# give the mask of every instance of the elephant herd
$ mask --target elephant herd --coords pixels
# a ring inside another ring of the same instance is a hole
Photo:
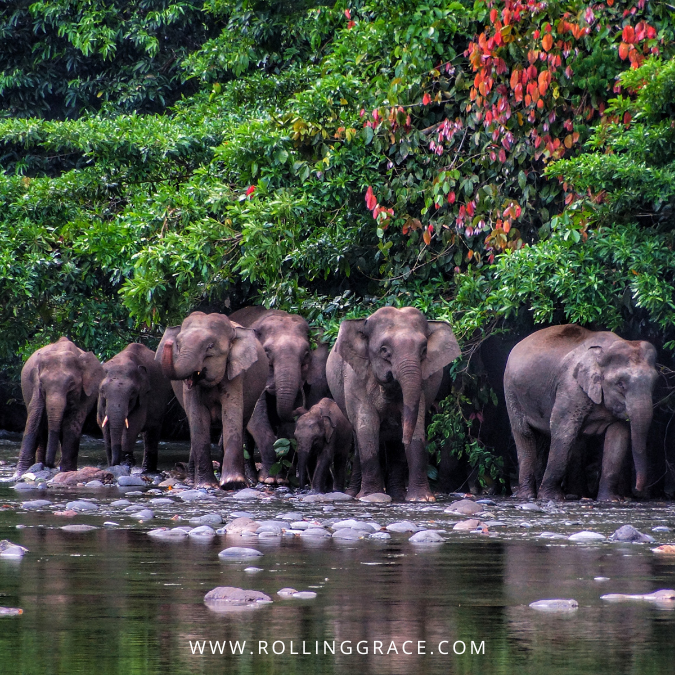
[[[142,344],[131,344],[104,364],[65,337],[36,351],[26,362],[20,380],[28,414],[17,470],[19,477],[37,460],[53,468],[60,447],[60,470],[75,470],[84,420],[96,405],[109,465],[133,464],[136,439],[144,434],[143,472],[156,472],[161,426],[172,393],[185,411],[191,435],[188,475],[195,485],[233,489],[258,481],[268,484],[286,482],[277,462],[278,438],[295,438],[297,463],[291,466],[302,489],[308,482],[315,491],[344,490],[351,456],[351,473],[347,492],[361,497],[386,492],[396,501],[434,501],[428,478],[425,422],[449,366],[461,353],[449,323],[429,320],[416,308],[382,307],[366,319],[343,320],[333,349],[321,341],[313,348],[307,322],[296,314],[250,306],[229,315],[193,312],[178,326],[167,328],[155,354]],[[593,332],[571,324],[539,330],[516,345],[509,356],[504,379],[505,399],[519,458],[519,497],[563,498],[575,468],[583,464],[586,439],[604,435],[601,479],[598,499],[617,500],[619,476],[631,449],[635,470],[635,490],[643,494],[647,486],[647,434],[651,422],[653,389],[657,378],[654,347],[646,342],[624,340],[610,332]],[[221,429],[222,462],[217,482],[211,455],[213,424]],[[550,439],[548,457],[542,457],[542,440]],[[254,464],[254,448],[258,448],[259,462]]]

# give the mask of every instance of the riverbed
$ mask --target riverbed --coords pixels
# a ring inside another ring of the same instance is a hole
[[[186,503],[175,489],[102,487],[15,491],[9,482],[0,484],[0,536],[29,550],[22,558],[0,559],[0,606],[23,609],[21,616],[0,616],[0,673],[158,674],[163,673],[547,673],[672,673],[675,660],[675,603],[606,603],[600,595],[612,593],[642,594],[675,586],[675,557],[653,552],[660,545],[675,543],[675,506],[671,501],[606,505],[589,502],[543,503],[527,508],[516,498],[491,498],[478,518],[487,525],[478,531],[454,531],[455,524],[469,518],[444,511],[458,496],[441,497],[435,504],[377,504],[354,501],[312,502],[285,489],[261,491],[259,499],[243,500],[221,490]],[[350,519],[372,523],[384,534],[390,524],[407,520],[420,529],[438,531],[442,543],[411,544],[411,532],[390,532],[390,538],[346,540],[285,535],[256,538],[222,533],[208,540],[159,541],[147,534],[153,529],[186,525],[197,517],[217,513],[226,524],[243,512],[258,521],[300,519],[330,529],[335,521]],[[219,585],[262,591],[274,601],[252,609],[215,613],[204,604],[204,594]],[[574,542],[567,537],[583,530],[607,536],[626,523],[653,537],[653,543],[621,543],[603,539]],[[541,613],[529,607],[530,602],[550,598],[576,599],[579,609],[564,613]],[[0,440],[0,478],[10,477],[18,454],[18,437]],[[160,447],[160,469],[187,458],[188,444],[171,442]],[[96,465],[105,457],[100,440],[84,439],[78,465]],[[217,553],[231,546],[253,547],[263,555],[252,560],[224,562]],[[64,517],[67,502],[89,499],[95,510]],[[280,597],[276,592],[285,587],[316,593],[315,598]],[[139,521],[128,505],[150,507],[154,517]],[[73,533],[60,528],[77,523],[97,528]],[[40,499],[51,503],[31,510],[21,504]]]

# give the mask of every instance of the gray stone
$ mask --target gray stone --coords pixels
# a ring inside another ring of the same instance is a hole
[[[609,594],[601,596],[601,599],[610,602],[615,602],[630,601],[634,600],[652,602],[672,606],[675,601],[675,591],[671,589],[662,589],[649,594],[638,594],[634,595],[622,594]]]
[[[302,592],[297,592],[292,595],[292,598],[297,599],[313,599],[317,597],[317,593],[312,591],[300,591]]]
[[[130,474],[130,467],[126,465],[116,465],[107,467],[106,471],[112,474],[114,478],[118,479],[123,476],[128,477]]]
[[[23,614],[23,609],[19,608],[0,607],[0,616],[19,616]]]
[[[93,480],[86,483],[84,487],[91,488],[101,488],[105,487],[104,483],[102,481],[98,480]]]
[[[493,500],[485,498],[486,499],[482,499],[476,500],[477,505],[478,504],[494,506],[496,504]]]
[[[264,555],[259,551],[253,548],[239,547],[230,547],[223,550],[218,554],[220,559],[231,560],[237,560],[258,557]]]
[[[656,526],[652,528],[652,531],[657,532],[669,532],[670,530],[670,528],[666,526]]]
[[[572,612],[578,609],[578,602],[573,599],[543,599],[545,600],[536,601],[529,604],[529,607],[539,611],[553,613],[565,613]]]
[[[453,503],[445,509],[445,513],[455,513],[463,515],[472,515],[480,513],[484,510],[482,505],[478,504],[472,500],[464,499]]]
[[[272,602],[271,598],[262,592],[253,590],[245,590],[233,587],[217,587],[208,592],[204,598],[205,604],[211,609],[217,611],[227,611],[228,609],[246,607],[255,607]]]
[[[188,533],[182,528],[175,528],[171,529],[165,528],[158,528],[148,532],[148,535],[156,539],[164,541],[182,541],[188,537]]]
[[[301,521],[304,517],[302,513],[298,512],[292,512],[287,512],[279,514],[274,518],[277,519],[284,520],[289,522],[296,521]]]
[[[375,531],[379,529],[368,523],[367,523],[353,519],[348,519],[334,522],[330,527],[335,530],[346,528],[350,528],[358,530],[364,530],[367,532],[371,532]]]
[[[495,520],[489,520],[491,521],[486,521],[485,524],[488,528],[495,527],[504,527],[508,525],[504,522]]]
[[[149,520],[154,518],[154,512],[149,509],[144,509],[135,512],[131,515],[135,519],[144,521]]]
[[[60,528],[64,531],[74,533],[82,533],[92,531],[100,528],[90,525],[82,524],[73,524],[71,525],[67,525]]]
[[[176,503],[175,501],[169,498],[161,497],[149,499],[149,503],[154,506],[168,506],[172,505]],[[218,522],[222,522],[222,520]]]
[[[118,485],[121,487],[146,487],[146,481],[139,475],[121,475],[118,479]]]
[[[386,540],[391,539],[391,535],[389,533],[385,532],[378,531],[373,533],[369,535],[369,539],[380,540]]]
[[[409,532],[416,533],[422,529],[413,523],[409,521],[397,521],[386,526],[387,531],[397,533],[402,533]]]
[[[204,490],[186,490],[175,493],[183,502],[189,502],[203,500],[209,496]]]
[[[24,473],[31,473],[35,474],[36,473],[44,470],[45,468],[43,463],[39,462],[37,462],[29,467],[27,471]]]
[[[332,538],[336,539],[354,541],[361,539],[367,536],[365,532],[357,530],[350,528],[342,528],[337,530],[333,533]]]
[[[283,532],[281,530],[277,531],[268,530],[264,530],[264,531],[257,533],[258,538],[261,539],[277,538],[282,536]]]
[[[119,527],[119,523],[112,521],[105,521],[103,524],[104,527],[108,527],[111,528],[115,527]]]
[[[291,528],[295,530],[305,530],[312,526],[311,522],[306,521],[298,520],[300,521],[295,521],[290,524]]]
[[[82,500],[75,500],[77,501],[68,502],[66,505],[66,509],[70,509],[81,512],[92,511],[96,511],[99,507],[95,504],[91,502]]]
[[[241,534],[246,531],[251,532],[257,530],[259,523],[248,517],[238,517],[226,525],[225,529],[228,534]]]
[[[351,501],[355,498],[342,492],[331,492],[324,495],[327,501],[338,502],[347,501]]]
[[[655,541],[655,539],[649,535],[643,534],[631,525],[624,525],[616,530],[609,538],[611,541],[626,542],[646,542],[651,543]]]
[[[145,510],[146,508],[147,507],[142,504],[136,503],[138,504],[133,504],[123,509],[123,511],[129,513],[133,513],[139,511]]]
[[[235,511],[231,512],[230,517],[235,518],[233,519],[240,518],[248,518],[252,520],[256,519],[255,518],[254,514],[244,511]]]
[[[48,506],[52,504],[52,502],[48,500],[32,500],[28,501],[24,501],[21,505],[24,509],[32,510],[42,508]]]
[[[568,538],[569,540],[575,542],[586,542],[606,540],[604,536],[598,533],[590,531],[583,531],[572,534]]]
[[[567,536],[563,534],[545,531],[541,533],[537,536],[540,538],[549,539],[565,539],[569,538]]]
[[[367,503],[389,503],[393,500],[390,495],[382,493],[374,493],[360,498],[359,501]]]
[[[453,526],[453,530],[462,531],[472,531],[477,529],[481,527],[482,525],[481,521],[477,519],[468,519],[470,520],[461,521],[457,523]]]
[[[233,494],[233,498],[237,500],[246,500],[259,499],[263,496],[261,492],[255,489],[251,488],[245,488]]]
[[[312,527],[305,530],[301,531],[300,536],[304,538],[326,538],[332,536],[327,530],[323,528]]]
[[[216,513],[209,513],[202,516],[197,517],[189,519],[189,524],[197,526],[200,525],[220,525],[223,521],[221,515]]]
[[[213,539],[216,535],[215,530],[211,527],[207,525],[200,525],[202,526],[196,527],[189,532],[188,535],[191,538],[206,540]]]
[[[290,588],[281,588],[276,594],[282,597],[291,597],[298,592],[296,589]]]
[[[327,505],[322,507],[322,511],[325,512],[332,512],[336,510],[336,507],[331,505]]]
[[[46,484],[42,482],[37,483],[33,482],[17,482],[12,488],[17,491],[21,491],[36,490],[46,489]]]
[[[15,544],[7,540],[0,540],[0,557],[7,558],[22,558],[28,550],[28,549],[17,544]]]
[[[422,530],[412,535],[409,540],[412,543],[439,543],[444,541],[440,534],[436,531],[432,530]]]
[[[126,499],[119,499],[121,500],[116,500],[110,503],[110,506],[118,508],[121,507],[125,507],[132,504],[132,502]]]
[[[327,502],[326,496],[323,494],[310,494],[303,497],[302,500],[303,503],[318,503]]]
[[[262,568],[252,566],[244,569],[244,572],[253,574],[256,573],[264,571]]]
[[[544,510],[536,504],[531,502],[527,502],[515,506],[516,509],[534,512],[544,512]]]

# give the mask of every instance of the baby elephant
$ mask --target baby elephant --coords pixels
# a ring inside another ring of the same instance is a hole
[[[610,332],[595,332],[573,325],[562,325],[539,330],[517,344],[510,353],[504,377],[505,398],[519,460],[519,498],[535,497],[536,488],[537,434],[551,437],[547,466],[538,492],[539,499],[564,498],[561,486],[571,462],[582,456],[585,438],[604,434],[603,458],[598,500],[618,500],[617,487],[624,459],[631,448],[635,468],[637,493],[642,493],[647,485],[647,437],[652,418],[652,393],[657,377],[655,365],[656,350],[649,342],[627,341]]]
[[[333,400],[328,398],[323,398],[308,411],[301,408],[296,411],[302,413],[296,422],[295,433],[297,444],[299,487],[304,488],[307,475],[313,471],[310,481],[312,489],[317,492],[328,492],[330,488],[330,469],[333,462],[333,482],[332,489],[343,492],[345,483],[346,462],[352,445],[352,427]]]
[[[134,446],[139,433],[143,432],[145,449],[143,460],[143,472],[156,472],[161,427],[169,398],[172,393],[170,380],[163,374],[161,364],[155,360],[155,353],[140,343],[132,343],[104,364],[105,377],[100,384],[98,402],[97,421],[102,430],[109,465],[127,464],[135,465]]]

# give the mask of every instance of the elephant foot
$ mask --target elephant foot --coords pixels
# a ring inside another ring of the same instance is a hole
[[[624,501],[624,498],[611,491],[607,491],[605,492],[599,492],[597,496],[597,501],[612,502],[620,502]]]
[[[231,490],[238,489],[248,486],[245,477],[241,472],[232,472],[224,473],[221,478],[220,487],[225,490]]]
[[[196,488],[219,488],[218,482],[214,479],[216,478],[210,479],[206,478],[201,480],[195,481],[194,486]]]
[[[436,500],[435,496],[427,489],[422,488],[416,490],[409,487],[404,501],[411,502],[435,502]]]
[[[541,488],[538,495],[538,499],[543,500],[565,501],[565,494],[563,490],[558,487],[553,488]]]

